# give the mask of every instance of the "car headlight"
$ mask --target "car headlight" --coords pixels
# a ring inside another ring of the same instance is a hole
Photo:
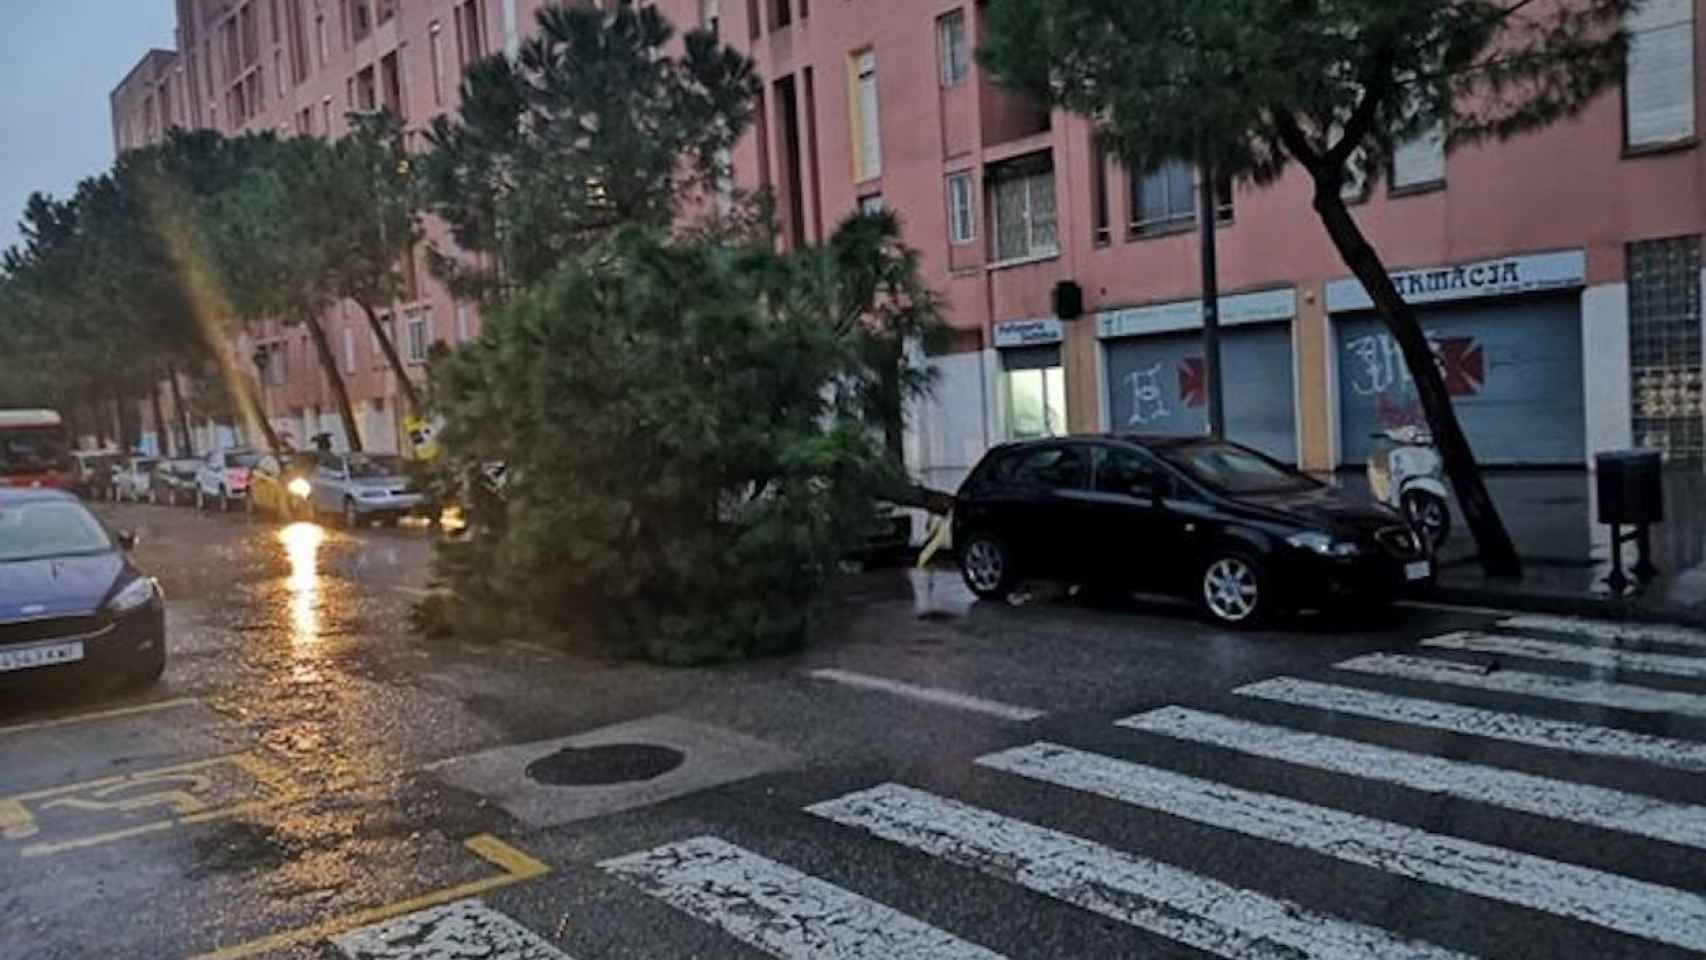
[[[109,601],[108,608],[113,614],[125,614],[146,606],[155,600],[159,595],[157,582],[151,578],[139,578],[130,582]]]
[[[1356,543],[1337,540],[1328,534],[1320,532],[1308,531],[1289,536],[1286,542],[1293,547],[1308,550],[1322,556],[1340,558],[1356,556],[1362,552]]]
[[[311,484],[304,478],[298,477],[290,480],[287,486],[288,492],[292,495],[299,498],[306,499],[311,495],[312,489]]]

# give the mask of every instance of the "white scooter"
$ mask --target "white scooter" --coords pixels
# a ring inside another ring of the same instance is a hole
[[[1443,462],[1428,433],[1416,426],[1403,426],[1374,434],[1367,465],[1367,475],[1372,494],[1378,501],[1401,511],[1437,551],[1449,536],[1451,521],[1448,490],[1444,480]]]

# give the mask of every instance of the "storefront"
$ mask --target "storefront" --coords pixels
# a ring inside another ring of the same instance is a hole
[[[1202,346],[1201,301],[1191,300],[1104,311],[1097,315],[1097,334],[1101,343],[1107,406],[1104,421],[1113,432],[1173,435],[1204,435],[1207,431],[1207,386]],[[1297,301],[1293,287],[1221,297],[1221,360],[1227,436],[1291,464],[1298,460],[1296,404],[1292,326]]]
[[[1000,360],[998,400],[1004,440],[1064,435],[1067,431],[1067,406],[1066,385],[1061,346],[1064,336],[1063,323],[1056,317],[1003,322],[995,325],[993,338]]]
[[[1581,290],[1585,280],[1585,256],[1579,250],[1510,257],[1392,273],[1397,289],[1416,310],[1464,430],[1481,463],[1491,465],[1578,466],[1586,460]],[[1339,464],[1350,466],[1365,463],[1372,434],[1395,426],[1426,425],[1408,368],[1366,292],[1353,277],[1328,283],[1325,302],[1333,323],[1338,391]]]

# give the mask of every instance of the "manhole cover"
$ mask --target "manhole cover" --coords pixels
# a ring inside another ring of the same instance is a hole
[[[680,750],[649,744],[613,744],[582,748],[569,747],[530,763],[525,769],[526,776],[535,781],[549,786],[590,786],[649,780],[675,769],[684,762],[685,756]]]

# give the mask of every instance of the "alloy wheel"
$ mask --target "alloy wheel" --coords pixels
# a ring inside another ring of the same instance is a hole
[[[1260,601],[1259,590],[1256,573],[1249,563],[1239,557],[1222,557],[1208,567],[1203,580],[1204,602],[1216,618],[1229,623],[1239,623],[1252,618]]]
[[[1000,548],[994,543],[986,539],[977,539],[967,548],[964,564],[967,577],[976,590],[984,592],[992,592],[998,589],[1003,581],[1005,573],[1005,561]]]

